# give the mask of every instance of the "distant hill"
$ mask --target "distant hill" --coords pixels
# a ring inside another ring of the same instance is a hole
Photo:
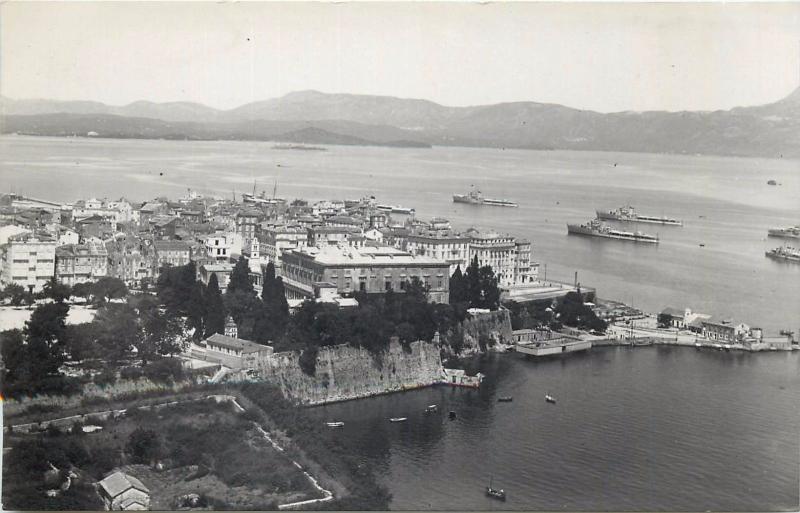
[[[154,137],[200,139],[253,139],[318,144],[353,144],[415,146],[446,145],[547,149],[598,150],[777,157],[800,157],[800,93],[800,88],[785,98],[771,104],[708,112],[623,112],[607,114],[536,102],[518,102],[468,107],[449,107],[425,100],[350,94],[328,94],[316,91],[302,91],[224,111],[194,103],[180,102],[166,103],[136,102],[122,107],[108,106],[100,103],[1,99],[2,131],[44,135],[84,134],[90,130],[109,137]]]
[[[257,140],[314,144],[413,147],[431,147],[427,143],[411,140],[404,131],[388,127],[362,125],[357,123],[324,121],[316,122],[269,121],[259,120],[250,122],[228,123],[171,122],[158,119],[101,114],[54,113],[56,114],[8,115],[3,117],[0,132],[27,135],[84,137],[93,136],[111,138],[194,140]]]

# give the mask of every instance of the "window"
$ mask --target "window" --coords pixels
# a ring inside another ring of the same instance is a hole
[[[391,280],[386,280],[385,283],[385,290],[387,291],[391,291],[392,289],[392,284]]]

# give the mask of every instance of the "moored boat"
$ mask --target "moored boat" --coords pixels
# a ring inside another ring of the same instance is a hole
[[[395,423],[404,422],[408,420],[407,417],[392,417],[394,418],[389,418],[390,422]]]
[[[328,422],[325,424],[329,427],[334,428],[340,428],[344,427],[344,422]]]
[[[575,224],[567,224],[568,230],[568,234],[583,235],[636,242],[649,243],[657,244],[659,240],[658,236],[644,233],[638,231],[632,232],[613,229],[598,219],[592,219],[587,223],[579,225]]]
[[[377,209],[385,212],[398,213],[402,214],[411,215],[415,213],[415,208],[409,208],[396,205],[377,205]]]
[[[498,397],[498,402],[511,402],[513,401],[513,397],[509,396]]]
[[[426,406],[425,413],[433,413],[438,411],[438,406],[435,404]]]
[[[791,238],[800,239],[800,224],[795,226],[788,227],[782,228],[773,228],[768,230],[768,235],[772,237]]]
[[[800,250],[792,247],[784,246],[786,247],[780,247],[767,251],[765,254],[767,257],[778,260],[784,260],[796,262],[800,262]]]
[[[634,222],[651,223],[676,226],[682,226],[683,222],[680,220],[663,216],[656,216],[640,214],[635,211],[634,207],[628,205],[609,211],[603,211],[597,210],[596,213],[598,219],[619,221],[624,222]]]
[[[503,199],[485,198],[480,190],[473,190],[466,194],[453,194],[453,202],[460,203],[464,203],[476,205],[484,205],[508,207],[518,207],[517,203]]]

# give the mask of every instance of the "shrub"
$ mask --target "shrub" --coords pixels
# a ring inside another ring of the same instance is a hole
[[[162,444],[159,435],[154,431],[142,428],[138,428],[130,434],[126,447],[126,451],[135,463],[149,463],[157,459],[161,455]]]

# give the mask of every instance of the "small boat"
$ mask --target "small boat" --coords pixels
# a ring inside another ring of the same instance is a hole
[[[392,423],[404,422],[408,420],[407,417],[394,417],[389,419]]]
[[[437,412],[438,410],[438,406],[434,404],[426,407],[425,412],[426,413],[430,413]]]
[[[334,428],[340,428],[344,427],[344,422],[328,422],[325,424],[329,427]]]
[[[450,412],[449,410],[449,419],[452,420],[456,419],[456,412],[451,410]]]
[[[492,480],[490,478],[490,485],[486,489],[486,495],[492,498],[497,499],[502,501],[506,501],[506,492],[502,489],[497,489],[493,488],[492,484]]]
[[[498,397],[498,402],[511,402],[513,401],[513,397],[509,396]]]
[[[552,396],[550,394],[546,394],[545,397],[546,402],[554,404],[556,403],[556,399]]]
[[[694,344],[697,349],[700,349],[702,346],[703,345],[698,342]]]
[[[701,247],[705,247],[705,244],[704,243],[700,243],[699,246]]]
[[[774,186],[778,184],[777,183],[776,181],[771,179],[767,181],[767,184],[770,185]]]

